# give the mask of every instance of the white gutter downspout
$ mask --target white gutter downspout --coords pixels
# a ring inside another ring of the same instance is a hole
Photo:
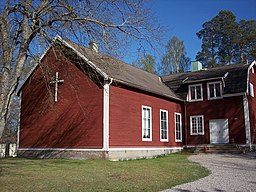
[[[108,155],[109,149],[109,102],[110,88],[109,90],[111,83],[112,85],[113,80],[114,79],[110,78],[110,82],[106,82],[104,85],[103,90],[103,150],[106,151],[106,155],[105,159]]]
[[[250,129],[250,124],[249,109],[247,94],[245,92],[243,99],[244,115],[245,132],[246,136],[246,144],[250,146],[251,147]]]

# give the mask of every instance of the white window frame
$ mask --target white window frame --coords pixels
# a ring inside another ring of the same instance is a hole
[[[189,94],[188,99],[190,102],[199,101],[203,101],[203,89],[202,84],[192,84],[194,85],[190,85],[188,86],[189,92],[188,90]],[[195,91],[195,95],[196,99],[192,99],[191,96],[191,88],[194,87],[198,87],[196,86],[200,86],[201,96],[200,100],[199,98],[198,100],[197,95],[196,88]]]
[[[142,141],[152,141],[152,129],[153,131],[152,126],[152,108],[148,106],[142,106]],[[143,137],[144,133],[144,121],[145,117],[143,116],[144,114],[144,109],[149,109],[150,113],[148,114],[150,114],[150,118],[148,119],[150,119],[149,126],[150,126],[149,128],[150,132],[150,136],[149,138],[145,138]]]
[[[255,72],[254,67],[252,67],[252,74],[256,73]]]
[[[182,118],[181,113],[176,113],[175,111],[174,115],[175,129],[175,142],[182,142]],[[179,121],[180,127],[180,134],[181,138],[179,139],[177,139],[176,135],[177,137],[177,126],[176,117],[177,115],[180,116],[180,123]]]
[[[250,89],[250,96],[254,97],[254,87],[252,83],[249,83]]]
[[[204,135],[204,116],[202,115],[199,115],[195,116],[190,116],[190,135]],[[197,132],[195,133],[192,132],[192,118],[196,118],[197,126]],[[201,118],[202,118],[202,132],[200,133],[198,133],[198,119]]]
[[[208,81],[207,86],[208,100],[212,100],[219,99],[223,98],[222,93],[222,82],[220,81],[216,81],[214,82],[209,82]],[[220,86],[220,96],[217,97],[216,94],[216,84],[219,84]],[[210,85],[214,85],[214,97],[210,97]]]
[[[168,142],[169,141],[169,137],[168,130],[169,129],[168,126],[168,112],[169,111],[160,109],[160,141],[163,142]],[[166,113],[166,134],[167,138],[166,139],[162,139],[162,120],[161,115],[162,111],[164,113]]]

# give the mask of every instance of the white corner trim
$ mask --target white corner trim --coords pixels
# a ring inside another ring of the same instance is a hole
[[[247,75],[247,82],[246,89],[246,93],[249,94],[249,81],[250,69],[255,65],[256,67],[256,61],[254,60],[250,65],[248,68]]]
[[[106,83],[104,86],[103,91],[103,149],[108,150],[109,146],[109,84]]]
[[[110,86],[113,81],[112,77],[110,80],[110,82],[105,82],[103,89],[103,149],[107,151],[109,150],[109,115],[109,103],[110,97],[109,99],[110,93]]]
[[[246,140],[246,144],[251,144],[250,131],[250,121],[249,112],[249,108],[248,101],[246,93],[243,98],[244,115],[244,120],[245,130]]]

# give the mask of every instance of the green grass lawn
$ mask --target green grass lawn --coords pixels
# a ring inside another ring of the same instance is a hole
[[[167,156],[151,159],[134,160],[113,162],[105,160],[75,160],[53,159],[25,159],[21,158],[5,159],[0,159],[0,192],[11,191],[48,191],[46,192],[55,191],[90,191],[155,191],[159,191],[173,187],[173,186],[195,180],[208,175],[209,171],[197,164],[191,162],[187,160],[188,154],[178,153]]]

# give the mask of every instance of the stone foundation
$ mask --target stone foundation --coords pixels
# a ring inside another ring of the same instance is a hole
[[[168,148],[160,149],[162,148],[157,149],[153,148],[145,149],[135,148],[127,149],[117,148],[119,149],[111,148],[110,149],[108,153],[108,159],[111,160],[115,161],[118,160],[139,159],[144,158],[152,158],[161,155],[165,155],[177,152],[182,150],[182,148]]]
[[[106,156],[106,152],[104,151],[92,151],[66,150],[19,150],[17,151],[18,157],[24,157],[43,158],[55,158],[74,159],[104,159]]]
[[[184,148],[180,147],[176,147],[178,148],[110,148],[108,152],[104,150],[79,150],[61,149],[61,150],[29,149],[24,150],[22,149],[18,149],[17,153],[18,157],[22,157],[43,158],[54,158],[77,159],[107,159],[115,161],[116,160],[140,159],[143,158],[152,158],[161,155],[165,155],[177,152],[182,150]]]

